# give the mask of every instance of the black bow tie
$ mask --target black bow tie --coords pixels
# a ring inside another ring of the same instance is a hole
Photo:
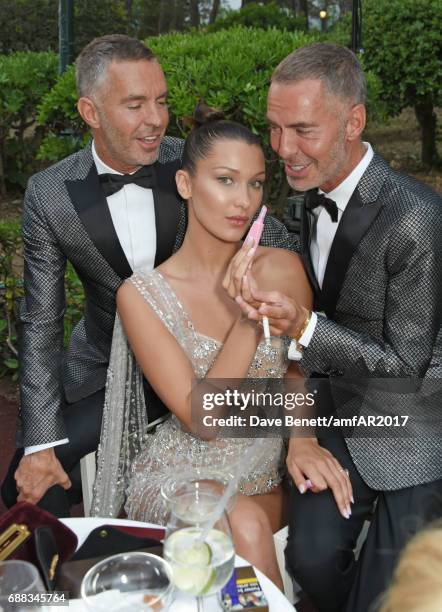
[[[313,189],[306,192],[305,199],[305,205],[307,210],[312,211],[315,207],[323,206],[329,214],[333,223],[336,223],[338,219],[338,208],[336,204],[332,199],[328,198],[323,194],[318,193],[317,189]]]
[[[108,197],[119,191],[124,186],[133,183],[145,188],[151,188],[155,187],[155,174],[152,166],[143,166],[133,174],[122,174],[124,175],[109,173],[100,174],[99,179],[106,197]]]

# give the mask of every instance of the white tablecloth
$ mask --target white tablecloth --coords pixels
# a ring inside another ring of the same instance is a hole
[[[85,518],[69,518],[67,519],[61,519],[63,523],[75,532],[78,538],[78,546],[81,546],[90,532],[97,527],[104,524],[141,526],[144,527],[158,527],[155,525],[134,521],[119,519]],[[295,609],[282,592],[263,574],[255,568],[256,573],[264,593],[269,603],[269,612],[293,612]],[[179,594],[170,608],[170,612],[196,612],[196,601],[194,597],[189,597]],[[87,612],[87,608],[82,601],[78,600],[71,600],[68,608],[60,606],[53,606],[46,608],[51,612]],[[236,554],[235,567],[241,567],[250,564]],[[205,611],[218,610],[218,609],[213,601],[213,608],[209,597],[205,604]]]

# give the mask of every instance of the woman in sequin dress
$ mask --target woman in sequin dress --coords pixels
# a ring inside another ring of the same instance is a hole
[[[237,292],[246,291],[255,278],[263,288],[285,291],[310,308],[311,292],[298,255],[283,250],[242,244],[241,240],[262,201],[265,172],[264,156],[258,140],[247,128],[225,121],[207,122],[193,131],[186,143],[182,169],[175,175],[180,196],[188,201],[188,229],[182,246],[172,257],[148,274],[135,274],[123,284],[117,295],[118,310],[127,338],[139,365],[157,394],[172,413],[171,418],[157,428],[154,434],[146,435],[131,469],[125,509],[131,519],[164,523],[168,516],[159,491],[168,477],[192,468],[208,468],[230,472],[253,440],[240,438],[204,440],[192,433],[190,390],[193,379],[274,378],[299,375],[296,364],[287,362],[287,339],[274,339],[271,348],[262,340],[262,327],[241,317],[240,310],[232,296]],[[263,453],[246,470],[240,482],[239,493],[230,517],[236,550],[282,587],[272,536],[283,524],[283,490],[281,484],[284,460],[282,439],[267,439]]]

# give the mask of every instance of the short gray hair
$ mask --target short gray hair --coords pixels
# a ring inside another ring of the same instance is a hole
[[[271,82],[290,83],[308,79],[317,79],[321,80],[329,92],[354,104],[366,104],[366,80],[360,64],[354,53],[344,46],[332,43],[312,43],[294,51],[283,60],[276,68],[271,78]]]
[[[98,89],[105,77],[109,64],[113,61],[136,61],[143,60],[150,61],[155,59],[154,53],[138,40],[125,35],[113,34],[96,38],[86,45],[79,55],[76,61],[76,83],[79,96],[90,96]]]

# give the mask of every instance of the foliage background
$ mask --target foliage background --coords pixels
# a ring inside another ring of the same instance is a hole
[[[35,159],[45,128],[36,124],[37,107],[46,93],[50,91],[57,78],[57,56],[51,52],[18,52],[8,56],[0,55],[0,195],[6,196],[6,180],[25,188],[28,176],[38,169]]]
[[[363,0],[363,47],[362,64],[377,78],[378,84],[377,100],[383,105],[385,118],[397,117],[407,106],[413,108],[422,131],[421,160],[426,166],[439,166],[440,158],[437,150],[438,130],[435,108],[442,106],[442,0]],[[331,38],[343,44],[348,44],[351,34],[351,21],[349,13],[335,25]]]

